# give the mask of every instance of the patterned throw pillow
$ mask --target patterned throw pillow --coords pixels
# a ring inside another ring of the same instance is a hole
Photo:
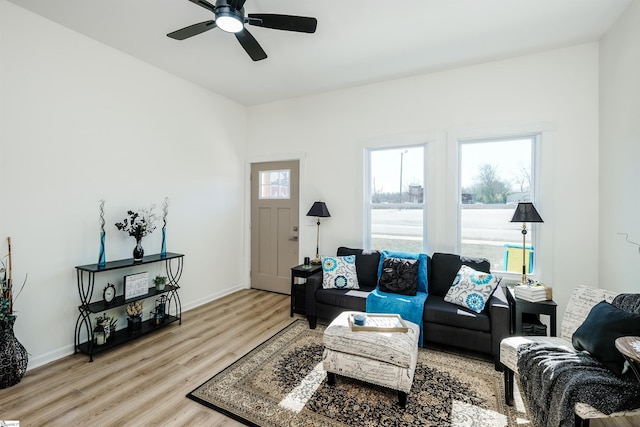
[[[500,282],[496,277],[491,274],[477,271],[465,265],[463,265],[458,272],[454,281],[444,298],[445,301],[451,303],[464,307],[479,313],[484,309],[486,303]]]
[[[348,255],[350,256],[334,257],[327,257],[323,256],[321,259],[322,263],[323,277],[323,289],[359,289],[359,287],[355,263],[355,255]]]

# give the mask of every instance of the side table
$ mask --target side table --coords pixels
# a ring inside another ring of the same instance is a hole
[[[556,314],[557,304],[552,300],[536,302],[531,302],[515,297],[512,289],[508,289],[512,295],[515,308],[513,312],[515,316],[514,329],[515,335],[522,335],[522,314],[525,313],[549,315],[550,317],[550,336],[554,337],[557,336],[557,321]]]
[[[640,337],[636,336],[619,337],[615,341],[615,346],[629,364],[639,382],[640,380],[640,370],[639,366],[640,360]]]
[[[321,270],[321,265],[299,265],[291,268],[291,290],[290,294],[291,298],[290,307],[290,317],[293,317],[294,313],[305,315],[306,313],[305,307],[306,283],[295,284],[295,279],[298,278],[306,279],[310,276]]]

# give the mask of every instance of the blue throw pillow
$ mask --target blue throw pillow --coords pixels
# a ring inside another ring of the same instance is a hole
[[[378,268],[378,280],[381,276],[385,257],[386,258],[398,258],[403,259],[418,260],[419,264],[418,269],[418,280],[417,291],[427,293],[427,260],[428,258],[426,254],[421,254],[396,251],[382,251],[380,258],[380,262]]]

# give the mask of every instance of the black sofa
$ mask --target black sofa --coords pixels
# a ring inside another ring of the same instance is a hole
[[[444,297],[462,265],[467,265],[479,271],[489,272],[490,266],[488,260],[463,257],[455,254],[435,253],[427,259],[428,294],[423,313],[423,331],[425,344],[429,342],[456,346],[462,348],[489,354],[494,358],[498,370],[501,366],[499,362],[499,349],[501,340],[510,335],[511,324],[510,308],[502,286],[498,286],[482,312],[478,313],[444,301]],[[318,318],[329,322],[344,310],[366,311],[366,298],[347,295],[350,290],[334,289],[322,289],[322,270],[307,279],[305,300],[306,314],[310,328],[315,329]],[[355,255],[357,276],[361,291],[372,291],[377,285],[378,266],[380,261],[380,253],[340,247],[336,256]]]

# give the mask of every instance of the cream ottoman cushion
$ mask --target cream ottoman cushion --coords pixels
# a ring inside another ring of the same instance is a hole
[[[339,315],[326,329],[324,333],[324,343],[323,366],[326,371],[401,391],[406,393],[410,391],[417,361],[418,349],[418,341],[420,330],[418,325],[405,320],[409,330],[408,332],[386,332],[352,331],[348,323],[348,316],[357,312],[347,311]]]

